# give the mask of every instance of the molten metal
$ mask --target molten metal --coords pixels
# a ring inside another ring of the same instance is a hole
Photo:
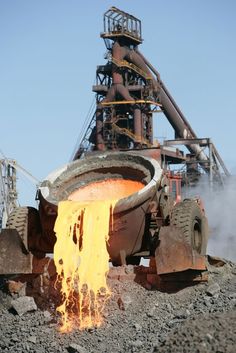
[[[106,300],[110,293],[109,289],[106,282],[106,276],[109,269],[109,256],[107,248],[107,244],[109,236],[110,220],[112,216],[112,210],[119,199],[126,197],[143,188],[143,183],[127,180],[111,180],[96,182],[88,185],[78,190],[71,194],[68,201],[63,201],[59,203],[58,214],[54,229],[56,233],[57,239],[54,249],[54,259],[61,288],[63,303],[56,309],[62,314],[62,324],[61,331],[69,331],[75,327],[82,329],[101,325],[102,321],[101,313]]]
[[[140,182],[130,180],[118,179],[109,179],[107,180],[99,181],[88,185],[75,191],[70,195],[68,199],[74,201],[83,201],[83,200],[87,201],[98,200],[118,200],[127,197],[143,188],[144,185]]]

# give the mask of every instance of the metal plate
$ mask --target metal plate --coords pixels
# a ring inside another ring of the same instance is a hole
[[[158,275],[184,271],[191,269],[194,270],[206,270],[206,261],[205,256],[202,256],[192,249],[191,245],[187,243],[181,231],[177,228],[173,226],[169,226],[165,227],[162,227],[159,234],[159,238],[160,242],[155,252],[155,256],[157,271]]]
[[[3,229],[0,234],[0,274],[25,274],[32,273],[32,254],[29,253],[24,244],[18,232],[14,229]]]

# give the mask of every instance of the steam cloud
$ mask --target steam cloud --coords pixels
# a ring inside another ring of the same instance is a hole
[[[185,190],[185,197],[194,196],[200,196],[203,201],[208,219],[210,233],[207,251],[208,254],[225,258],[232,261],[236,261],[236,176],[232,176],[225,181],[225,185],[216,187],[214,186],[212,191],[209,187],[208,181],[204,177],[198,185],[198,186],[191,189]]]

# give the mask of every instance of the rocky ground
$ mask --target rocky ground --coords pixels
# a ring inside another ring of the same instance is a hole
[[[129,276],[119,279],[115,276],[109,279],[109,284],[112,289],[112,294],[107,304],[104,314],[104,324],[99,328],[89,329],[82,331],[76,330],[72,332],[63,334],[58,331],[58,319],[55,313],[55,304],[51,300],[37,305],[41,308],[36,308],[34,301],[22,293],[9,295],[5,290],[5,280],[2,279],[2,290],[0,290],[0,352],[19,352],[50,353],[63,352],[94,353],[137,352],[141,353],[162,352],[236,352],[236,264],[226,261],[215,266],[208,264],[209,275],[208,282],[199,283],[194,286],[189,286],[171,293],[155,289],[149,284],[141,285],[130,280]],[[131,273],[133,269],[129,267],[127,272]]]

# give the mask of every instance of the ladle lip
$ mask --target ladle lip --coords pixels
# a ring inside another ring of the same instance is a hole
[[[150,182],[140,190],[125,198],[120,199],[115,205],[113,213],[115,214],[128,209],[135,207],[135,206],[144,202],[153,195],[153,192],[155,192],[161,178],[162,173],[162,169],[157,161],[151,158],[147,157],[142,157],[150,161],[154,167],[155,173]]]
[[[56,198],[58,188],[71,179],[73,174],[74,177],[95,171],[104,168],[108,168],[108,164],[114,160],[114,166],[119,168],[119,162],[123,168],[125,163],[128,164],[130,163],[129,168],[138,170],[138,165],[149,173],[151,180],[143,188],[129,196],[121,199],[115,205],[113,213],[118,213],[136,207],[151,198],[158,186],[162,174],[162,170],[159,163],[155,159],[134,153],[130,152],[106,152],[89,156],[83,159],[71,162],[59,168],[48,175],[42,183],[39,190],[43,198],[48,202],[56,206],[60,200]]]

